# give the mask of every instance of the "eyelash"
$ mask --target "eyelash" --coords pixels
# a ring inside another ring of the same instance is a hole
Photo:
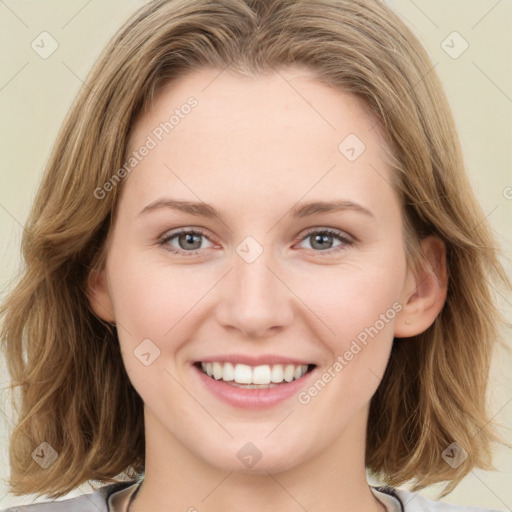
[[[318,254],[332,255],[334,253],[341,251],[354,244],[354,240],[342,232],[328,228],[322,229],[315,228],[308,231],[298,240],[299,242],[308,238],[314,234],[326,234],[338,238],[342,243],[333,248],[325,250],[320,250],[308,249],[308,252],[312,252]],[[198,228],[191,230],[182,230],[175,232],[163,237],[158,243],[161,246],[166,250],[174,254],[185,254],[189,256],[195,256],[203,249],[198,249],[191,251],[187,251],[174,248],[169,245],[169,241],[182,234],[188,234],[199,235],[208,238],[204,231]]]

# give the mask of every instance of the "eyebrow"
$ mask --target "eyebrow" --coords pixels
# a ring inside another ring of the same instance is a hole
[[[289,215],[294,218],[302,218],[316,214],[343,211],[353,211],[364,214],[368,216],[375,217],[371,211],[365,207],[357,203],[346,200],[336,200],[334,201],[316,201],[305,203],[297,203],[294,207],[290,209]],[[196,202],[177,200],[169,198],[162,198],[151,203],[142,209],[138,216],[154,211],[164,209],[170,209],[196,216],[211,218],[215,217],[222,218],[219,212],[212,206],[203,202]]]

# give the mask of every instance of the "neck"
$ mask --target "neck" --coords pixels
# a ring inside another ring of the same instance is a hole
[[[364,447],[366,415],[362,414],[360,420],[348,427],[346,432],[327,447],[323,452],[304,462],[287,469],[264,468],[243,472],[215,467],[192,454],[180,443],[146,410],[146,460],[144,481],[130,507],[130,512],[140,512],[150,510],[157,512],[189,511],[194,512],[259,512],[263,510],[270,512],[318,512],[328,510],[347,512],[355,510],[367,512],[382,512],[386,509],[375,497],[368,486],[364,461]],[[359,432],[358,442],[354,442],[353,431]],[[346,443],[344,439],[350,439],[352,443]]]

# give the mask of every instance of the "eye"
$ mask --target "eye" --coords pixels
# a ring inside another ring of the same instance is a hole
[[[343,250],[348,246],[353,245],[354,241],[353,239],[343,232],[327,228],[322,230],[316,229],[308,231],[304,237],[300,240],[311,240],[311,250],[317,253],[320,252],[325,252],[329,254]],[[333,240],[336,239],[341,242],[333,247]]]
[[[193,255],[198,253],[200,251],[202,243],[202,238],[207,239],[206,235],[200,230],[188,230],[182,229],[178,232],[168,234],[161,239],[159,243],[164,249],[173,253]],[[175,238],[178,247],[171,245],[171,241],[174,241]]]

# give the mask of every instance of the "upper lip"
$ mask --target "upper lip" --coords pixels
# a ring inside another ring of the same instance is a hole
[[[314,364],[311,360],[307,360],[271,354],[256,356],[252,356],[241,354],[221,354],[214,356],[208,356],[194,361],[197,363],[217,362],[222,363],[230,362],[236,364],[243,364],[251,366],[255,366],[279,364],[307,365]]]

